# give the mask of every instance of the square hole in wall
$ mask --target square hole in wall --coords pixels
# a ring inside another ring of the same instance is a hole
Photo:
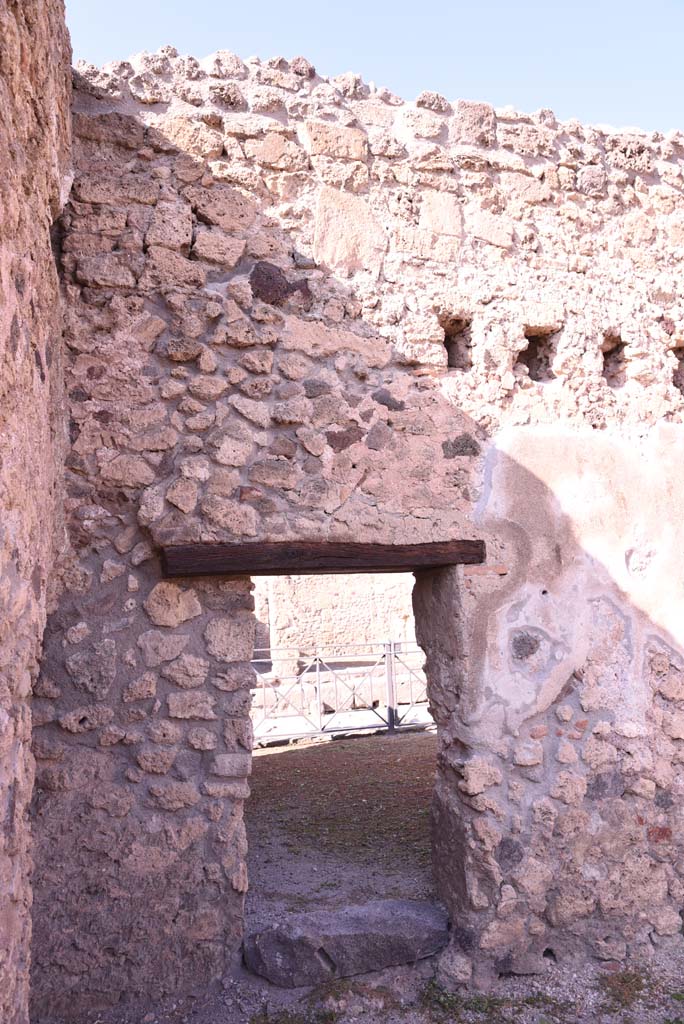
[[[551,332],[542,332],[537,329],[531,329],[524,334],[528,345],[517,356],[517,365],[526,367],[530,380],[543,383],[556,379],[552,369],[552,365],[556,352],[557,331]]]
[[[606,333],[601,349],[603,354],[603,376],[607,384],[614,389],[622,387],[626,381],[626,343],[622,341],[621,336],[615,333]]]
[[[471,370],[473,365],[472,350],[471,320],[444,313],[439,319],[440,325],[443,329],[445,335],[444,344],[447,354],[447,368],[466,372]]]
[[[673,373],[673,385],[684,395],[684,347],[672,348],[672,352],[676,359],[677,363]]]

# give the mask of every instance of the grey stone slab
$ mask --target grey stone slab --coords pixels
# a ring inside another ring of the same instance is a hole
[[[346,977],[413,962],[438,952],[448,942],[448,922],[445,912],[433,903],[404,900],[375,900],[362,905],[295,915],[286,920],[250,934],[244,942],[244,959],[249,970],[266,978],[275,985],[288,988],[320,984],[334,977]]]

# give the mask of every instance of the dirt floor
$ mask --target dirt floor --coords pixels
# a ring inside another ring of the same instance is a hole
[[[381,735],[271,748],[255,753],[247,815],[250,886],[246,911],[247,931],[284,914],[363,902],[373,898],[396,897],[427,899],[433,897],[429,829],[429,814],[437,751],[436,733],[418,732],[389,736]]]
[[[247,815],[251,888],[247,903],[247,929],[287,913],[386,896],[433,898],[429,844],[429,809],[437,746],[435,734],[415,733],[395,737],[379,736],[276,748],[256,753]],[[655,952],[652,961],[633,969],[610,974],[597,964],[549,963],[543,977],[502,979],[493,994],[445,993],[434,984],[434,961],[337,982],[317,990],[280,990],[249,974],[238,963],[220,985],[189,998],[171,1001],[154,1009],[93,1015],[92,1024],[684,1024],[684,952],[674,941]]]

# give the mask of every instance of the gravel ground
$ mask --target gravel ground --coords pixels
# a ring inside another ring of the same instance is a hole
[[[252,929],[283,914],[382,897],[433,898],[428,824],[437,742],[435,734],[415,733],[393,737],[379,736],[267,749],[256,754],[247,816],[251,888],[247,903],[247,929]],[[333,983],[317,990],[280,990],[248,974],[238,963],[222,983],[191,998],[171,1001],[154,1009],[93,1015],[92,1024],[483,1024],[684,1024],[684,953],[675,946],[661,948],[649,964],[612,974],[593,964],[550,961],[543,977],[502,979],[494,993],[450,995],[438,989],[432,981],[435,965],[433,961]]]
[[[642,969],[609,974],[583,964],[550,965],[544,978],[502,980],[493,995],[466,993],[455,997],[436,988],[432,980],[434,965],[429,959],[409,968],[396,968],[377,974],[337,982],[316,990],[279,990],[237,968],[220,986],[187,1000],[173,1001],[149,1011],[94,1015],[93,1024],[299,1024],[684,1024],[684,957],[666,956]]]
[[[435,733],[418,732],[389,737],[382,735],[266,749],[255,755],[247,813],[250,885],[246,911],[247,931],[290,912],[332,907],[386,897],[428,899],[433,896],[429,834],[429,812],[438,742]]]

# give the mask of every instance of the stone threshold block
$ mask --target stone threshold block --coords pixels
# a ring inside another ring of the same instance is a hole
[[[288,988],[320,984],[334,977],[347,977],[414,962],[439,952],[448,942],[449,923],[445,912],[434,903],[405,900],[377,900],[361,905],[294,915],[285,921],[253,933],[244,940],[244,957],[247,968],[278,986]]]

